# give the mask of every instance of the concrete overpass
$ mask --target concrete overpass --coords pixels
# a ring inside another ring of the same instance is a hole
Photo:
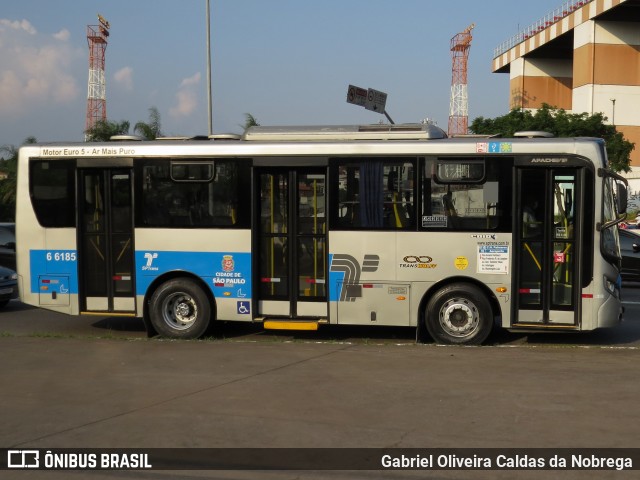
[[[637,143],[631,157],[633,170],[640,170],[640,0],[571,0],[496,48],[492,69],[494,73],[510,73],[510,108],[537,109],[544,103],[575,113],[603,113],[628,140]]]

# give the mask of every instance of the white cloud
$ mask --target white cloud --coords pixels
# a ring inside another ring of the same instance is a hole
[[[196,109],[198,104],[196,87],[200,84],[201,75],[199,72],[192,76],[181,80],[179,89],[176,95],[176,103],[169,111],[170,115],[174,117],[186,117],[193,113]]]
[[[27,20],[15,21],[0,19],[0,63],[3,67],[0,71],[0,115],[26,115],[31,109],[71,102],[79,98],[81,90],[73,73],[73,68],[82,57],[82,51],[66,42],[69,37],[68,31],[62,30],[53,36],[39,34]]]
[[[124,67],[119,70],[114,74],[114,78],[115,82],[127,91],[133,91],[133,67]]]
[[[199,72],[194,75],[190,77],[183,79],[180,86],[182,88],[200,84],[201,75]]]
[[[67,29],[63,29],[58,32],[52,35],[57,40],[65,42],[69,40],[70,38],[70,33]]]
[[[0,31],[4,30],[5,28],[9,28],[13,30],[21,30],[31,35],[35,35],[37,32],[35,28],[31,24],[28,20],[24,19],[20,21],[13,21],[6,19],[0,19]]]

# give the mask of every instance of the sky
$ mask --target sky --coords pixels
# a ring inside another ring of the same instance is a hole
[[[490,72],[495,47],[559,6],[563,0],[210,0],[213,125],[214,133],[240,133],[247,112],[264,125],[371,124],[387,120],[383,115],[346,102],[348,84],[387,92],[386,112],[396,123],[417,122],[428,118],[447,130],[452,71],[450,39],[474,22],[468,69],[469,118],[499,116],[508,112],[509,75]],[[158,108],[165,136],[208,134],[206,23],[206,0],[1,0],[0,15],[0,145],[20,145],[31,135],[41,142],[83,140],[87,103],[89,52],[86,36],[87,25],[97,25],[99,13],[111,24],[106,56],[107,120],[136,122],[149,120],[149,107]]]

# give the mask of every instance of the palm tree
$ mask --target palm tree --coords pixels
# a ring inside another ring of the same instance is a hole
[[[86,141],[90,142],[109,141],[113,135],[125,135],[129,133],[130,124],[128,121],[114,122],[106,120],[100,120],[92,127],[85,131],[86,137]]]
[[[160,114],[157,108],[155,106],[149,108],[149,122],[143,122],[141,121],[137,123],[134,128],[134,133],[138,134],[147,140],[153,140],[161,136],[162,136],[161,127],[161,123]]]
[[[242,125],[240,125],[244,130],[245,131],[251,127],[254,126],[260,126],[260,124],[257,120],[253,115],[249,113],[245,113],[245,123]]]

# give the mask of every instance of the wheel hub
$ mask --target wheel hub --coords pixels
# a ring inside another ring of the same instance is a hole
[[[198,310],[197,305],[191,297],[183,293],[177,293],[168,297],[163,303],[163,318],[165,323],[173,329],[181,330],[185,330],[189,328],[196,322],[198,315]]]
[[[182,320],[189,316],[191,311],[189,304],[183,301],[176,305],[175,310],[176,317]]]
[[[453,336],[460,337],[467,336],[473,333],[479,327],[479,316],[477,310],[474,305],[463,299],[452,299],[444,304],[441,311],[440,321],[441,325],[446,332]]]
[[[462,327],[468,323],[469,318],[470,314],[470,310],[465,307],[461,308],[454,308],[450,313],[450,320],[453,325],[457,327]]]

